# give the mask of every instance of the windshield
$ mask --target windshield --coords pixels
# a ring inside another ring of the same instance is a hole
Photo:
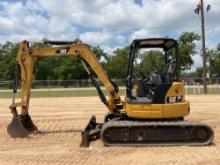
[[[175,64],[175,60],[174,49],[170,49],[169,51],[165,51],[164,49],[160,48],[140,48],[135,50],[135,56],[133,64],[133,73],[135,77],[147,77],[147,78],[153,74],[161,74],[166,71],[165,70],[165,69],[169,70],[169,71],[172,75],[174,71],[174,68],[166,68],[167,65],[173,65]]]

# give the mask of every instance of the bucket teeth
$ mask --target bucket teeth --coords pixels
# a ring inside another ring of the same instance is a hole
[[[8,134],[13,138],[22,138],[26,137],[31,133],[37,131],[38,131],[37,127],[34,125],[32,121],[30,116],[28,114],[24,115],[19,115],[15,117],[14,116],[11,122],[8,126],[7,129]]]
[[[33,122],[29,114],[25,114],[27,115],[20,115],[18,116],[20,121],[21,121],[21,123],[26,130],[26,131],[30,132],[34,132],[39,130],[38,129]]]

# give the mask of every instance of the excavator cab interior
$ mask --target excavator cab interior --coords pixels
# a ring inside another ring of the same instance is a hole
[[[130,47],[130,52],[128,64],[126,84],[127,96],[127,101],[131,103],[159,103],[164,99],[167,92],[171,85],[174,80],[176,81],[177,74],[178,58],[178,48],[177,43],[174,39],[164,38],[151,38],[147,39],[138,39],[134,40]],[[138,54],[144,50],[148,51],[153,49],[162,52],[164,60],[163,67],[162,71],[155,70],[158,68],[152,68],[151,72],[148,76],[146,73],[141,73],[137,76],[135,73],[135,64],[138,58]]]

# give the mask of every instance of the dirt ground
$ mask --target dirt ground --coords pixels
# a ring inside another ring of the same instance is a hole
[[[107,110],[100,102],[97,97],[67,98],[43,98],[31,99],[30,108],[30,112],[35,123],[42,132],[41,134],[36,134],[24,139],[14,139],[10,138],[6,131],[7,125],[11,119],[11,115],[8,108],[11,101],[10,99],[0,99],[0,165],[8,164],[32,164],[30,165],[39,164],[93,164],[97,165],[106,164],[124,164],[128,165],[151,164],[220,164],[220,95],[196,96],[187,96],[187,99],[191,101],[191,115],[185,118],[188,120],[200,121],[211,125],[215,132],[215,136],[213,144],[209,146],[199,147],[186,146],[172,147],[104,147],[102,142],[99,140],[92,143],[89,148],[80,148],[79,146],[81,138],[80,133],[93,113],[97,116],[97,120],[101,122]]]

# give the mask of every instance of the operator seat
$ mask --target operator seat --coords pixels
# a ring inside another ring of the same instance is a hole
[[[175,65],[171,63],[167,64],[166,64],[161,74],[161,78],[163,83],[169,83],[172,79],[172,75],[174,71]]]
[[[136,79],[138,78],[134,78],[133,81],[133,85],[134,83],[137,87],[137,92],[136,90],[137,94],[137,97],[146,97],[148,95],[148,91],[146,85],[146,83],[144,79],[140,78]]]
[[[162,82],[161,76],[157,74],[153,73],[151,77],[152,84],[156,86],[160,85]]]

